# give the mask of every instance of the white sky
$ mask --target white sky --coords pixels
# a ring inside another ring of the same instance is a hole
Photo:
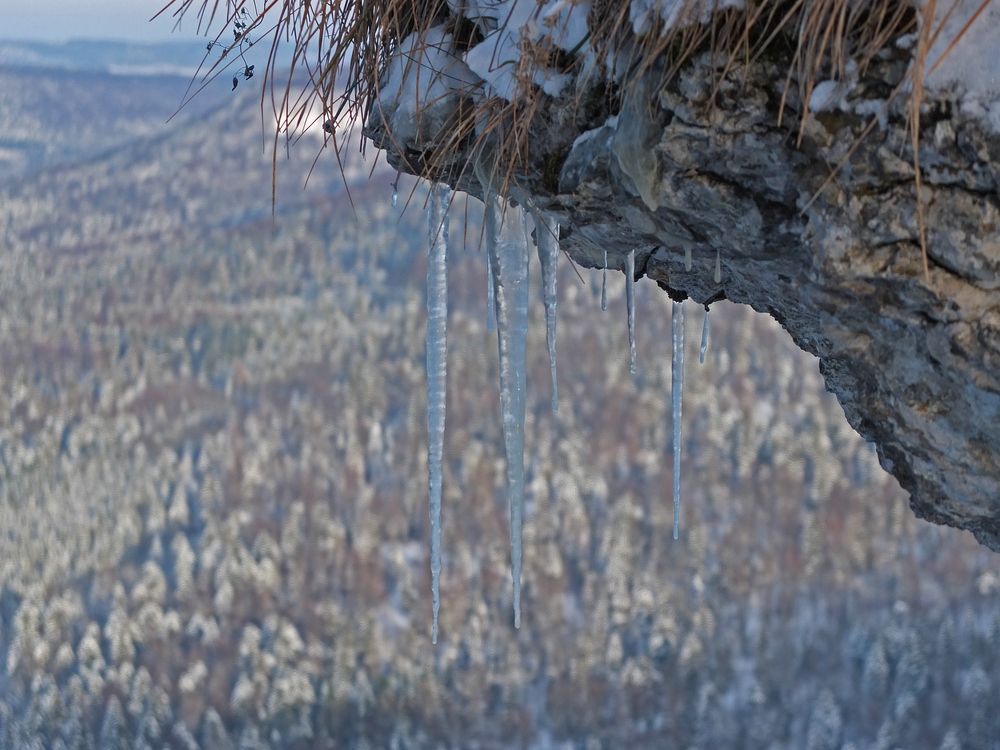
[[[117,39],[141,41],[186,41],[196,39],[197,19],[195,13],[189,13],[180,30],[172,33],[175,20],[167,14],[150,23],[151,18],[166,4],[168,0],[0,0],[0,39],[14,40],[65,41],[71,39]],[[195,6],[200,8],[200,0],[196,0]]]

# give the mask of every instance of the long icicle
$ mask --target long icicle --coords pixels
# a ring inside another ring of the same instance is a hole
[[[487,222],[488,246],[494,283],[500,371],[500,393],[509,498],[514,617],[515,628],[520,626],[521,567],[524,488],[524,435],[529,284],[528,279],[528,254],[523,209],[512,204],[502,205],[499,199],[487,192]]]
[[[607,311],[607,252],[606,248],[603,252],[603,266],[602,279],[601,302],[601,307],[602,311]]]
[[[441,565],[441,508],[443,469],[443,452],[447,387],[447,251],[449,218],[448,211],[453,191],[445,184],[436,184],[431,187],[428,215],[429,248],[428,253],[427,296],[426,371],[427,375],[429,508],[431,537],[431,572],[433,607],[432,644],[437,642],[440,599],[439,588]]]
[[[704,365],[706,352],[707,351],[709,327],[709,314],[710,310],[708,305],[705,305],[705,314],[703,326],[699,362]]]
[[[682,414],[684,351],[684,319],[683,302],[674,301],[672,305],[672,417],[673,439],[673,492],[674,514],[673,537],[676,541],[679,533],[680,499],[681,420]]]
[[[630,351],[630,373],[634,375],[636,371],[635,324],[634,274],[635,256],[635,250],[633,249],[627,254],[625,266],[628,328]]]
[[[541,267],[543,298],[545,309],[546,328],[552,387],[552,412],[558,412],[559,402],[556,371],[556,333],[557,311],[557,268],[559,253],[559,226],[557,221],[539,211],[534,213],[538,256]]]
[[[486,327],[488,332],[494,331],[496,327],[495,292],[492,266],[489,251],[487,254],[487,318]]]

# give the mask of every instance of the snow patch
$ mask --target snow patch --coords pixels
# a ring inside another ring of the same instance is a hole
[[[939,3],[936,13],[934,34],[941,27],[938,37],[928,53],[924,84],[927,89],[942,90],[959,86],[967,96],[980,98],[985,95],[995,99],[1000,92],[1000,3],[992,2],[969,27],[951,50],[945,53],[982,5],[982,0],[958,0],[956,6],[944,26],[940,27],[952,6],[951,2]]]
[[[964,114],[975,117],[994,133],[1000,134],[1000,28],[1000,3],[991,2],[965,31],[960,40],[955,41],[983,4],[983,0],[959,0],[945,23],[945,18],[952,6],[951,2],[939,3],[935,19],[935,32],[940,31],[927,56],[924,86],[928,92],[957,94],[961,100],[961,108]]]
[[[376,108],[382,115],[395,141],[400,144],[418,141],[420,119],[431,120],[435,110],[441,110],[440,115],[444,118],[456,105],[456,94],[470,91],[481,84],[480,80],[461,59],[452,54],[453,42],[452,35],[446,32],[444,24],[429,30],[422,39],[416,32],[406,38],[387,66],[387,82],[381,89]]]
[[[485,36],[484,41],[464,54],[464,63],[485,82],[490,93],[508,101],[518,98],[525,74],[524,56],[533,50],[553,46],[573,54],[584,53],[589,34],[586,21],[591,5],[590,0],[551,0],[541,3],[531,0],[473,0],[462,8],[463,15],[475,22]],[[554,97],[561,94],[573,77],[555,69],[532,66],[532,82]]]

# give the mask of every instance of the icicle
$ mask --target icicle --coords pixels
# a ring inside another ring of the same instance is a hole
[[[560,250],[558,236],[560,225],[553,219],[538,212],[534,214],[538,255],[541,267],[543,296],[552,387],[552,410],[557,413],[559,404],[556,371],[557,269],[558,258]]]
[[[692,271],[693,255],[692,250],[690,246],[685,249],[685,267],[686,271]]]
[[[486,203],[488,246],[494,284],[500,370],[500,391],[509,498],[514,617],[515,627],[520,627],[520,597],[523,509],[525,392],[526,380],[526,353],[529,293],[527,240],[522,209],[508,203],[505,210],[497,198],[488,193]]]
[[[494,331],[496,327],[495,295],[493,273],[489,250],[487,253],[487,293],[488,301],[487,318],[486,327],[488,332]]]
[[[431,537],[431,570],[433,610],[432,642],[437,643],[439,604],[439,582],[441,567],[441,507],[446,396],[447,350],[447,250],[449,217],[448,212],[452,191],[447,185],[435,184],[431,189],[428,217],[429,238],[427,296],[426,368],[427,375],[429,504]]]
[[[607,311],[607,252],[605,248],[603,255],[603,272],[602,279],[601,302],[601,307],[602,311]]]
[[[709,309],[708,305],[705,305],[705,312],[700,351],[700,364],[704,364],[708,341],[709,323]]]
[[[393,208],[397,207],[398,199],[398,189],[394,183],[393,187],[391,199],[391,203]]]
[[[627,307],[628,327],[630,351],[630,373],[634,375],[636,371],[635,326],[634,283],[634,271],[635,251],[633,248],[626,257],[626,293]]]
[[[718,285],[721,281],[721,263],[720,254],[717,249],[717,254],[716,259],[714,277],[714,282]]]
[[[684,318],[683,303],[675,301],[672,306],[672,417],[673,439],[673,492],[674,514],[673,539],[677,540],[679,531],[680,491],[681,427],[683,388],[684,345]]]

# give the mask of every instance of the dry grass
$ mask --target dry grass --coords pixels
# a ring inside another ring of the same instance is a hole
[[[910,124],[916,174],[920,239],[926,265],[926,242],[918,157],[919,121],[926,56],[945,23],[933,26],[938,0],[930,0],[919,10],[907,0],[747,0],[743,8],[714,11],[706,0],[685,0],[680,22],[663,34],[662,25],[639,37],[633,33],[628,1],[594,0],[588,17],[589,43],[598,61],[590,76],[615,54],[619,68],[626,71],[619,90],[628,92],[630,82],[655,70],[665,84],[694,55],[707,50],[723,62],[720,82],[733,66],[747,65],[774,51],[789,63],[779,115],[779,124],[786,113],[788,95],[796,86],[797,100],[804,107],[820,78],[847,79],[849,59],[855,62],[862,76],[879,51],[903,35],[917,32],[916,63],[892,96],[910,89]],[[280,136],[290,139],[322,117],[339,158],[338,131],[368,120],[379,97],[379,82],[389,59],[412,32],[420,38],[439,23],[449,23],[458,54],[482,38],[472,23],[451,13],[446,0],[262,0],[263,6],[249,0],[172,0],[161,12],[178,18],[194,12],[201,32],[223,20],[216,42],[248,11],[251,21],[226,50],[236,50],[253,35],[272,30],[272,45],[265,72],[276,122],[275,154]],[[525,43],[515,74],[522,95],[515,102],[483,97],[475,110],[466,109],[407,167],[426,176],[440,175],[445,164],[454,179],[454,155],[474,141],[470,154],[487,145],[503,155],[504,173],[491,176],[505,188],[529,167],[531,125],[547,97],[532,82],[536,69],[555,65],[570,73],[581,64],[581,59],[544,46]],[[291,45],[292,68],[279,79],[277,65],[281,45]],[[206,67],[206,77],[217,75],[234,56],[225,56]],[[985,1],[959,38],[989,3]],[[421,65],[417,54],[407,64]],[[293,85],[304,76],[306,85]],[[861,136],[870,132],[877,117]]]

